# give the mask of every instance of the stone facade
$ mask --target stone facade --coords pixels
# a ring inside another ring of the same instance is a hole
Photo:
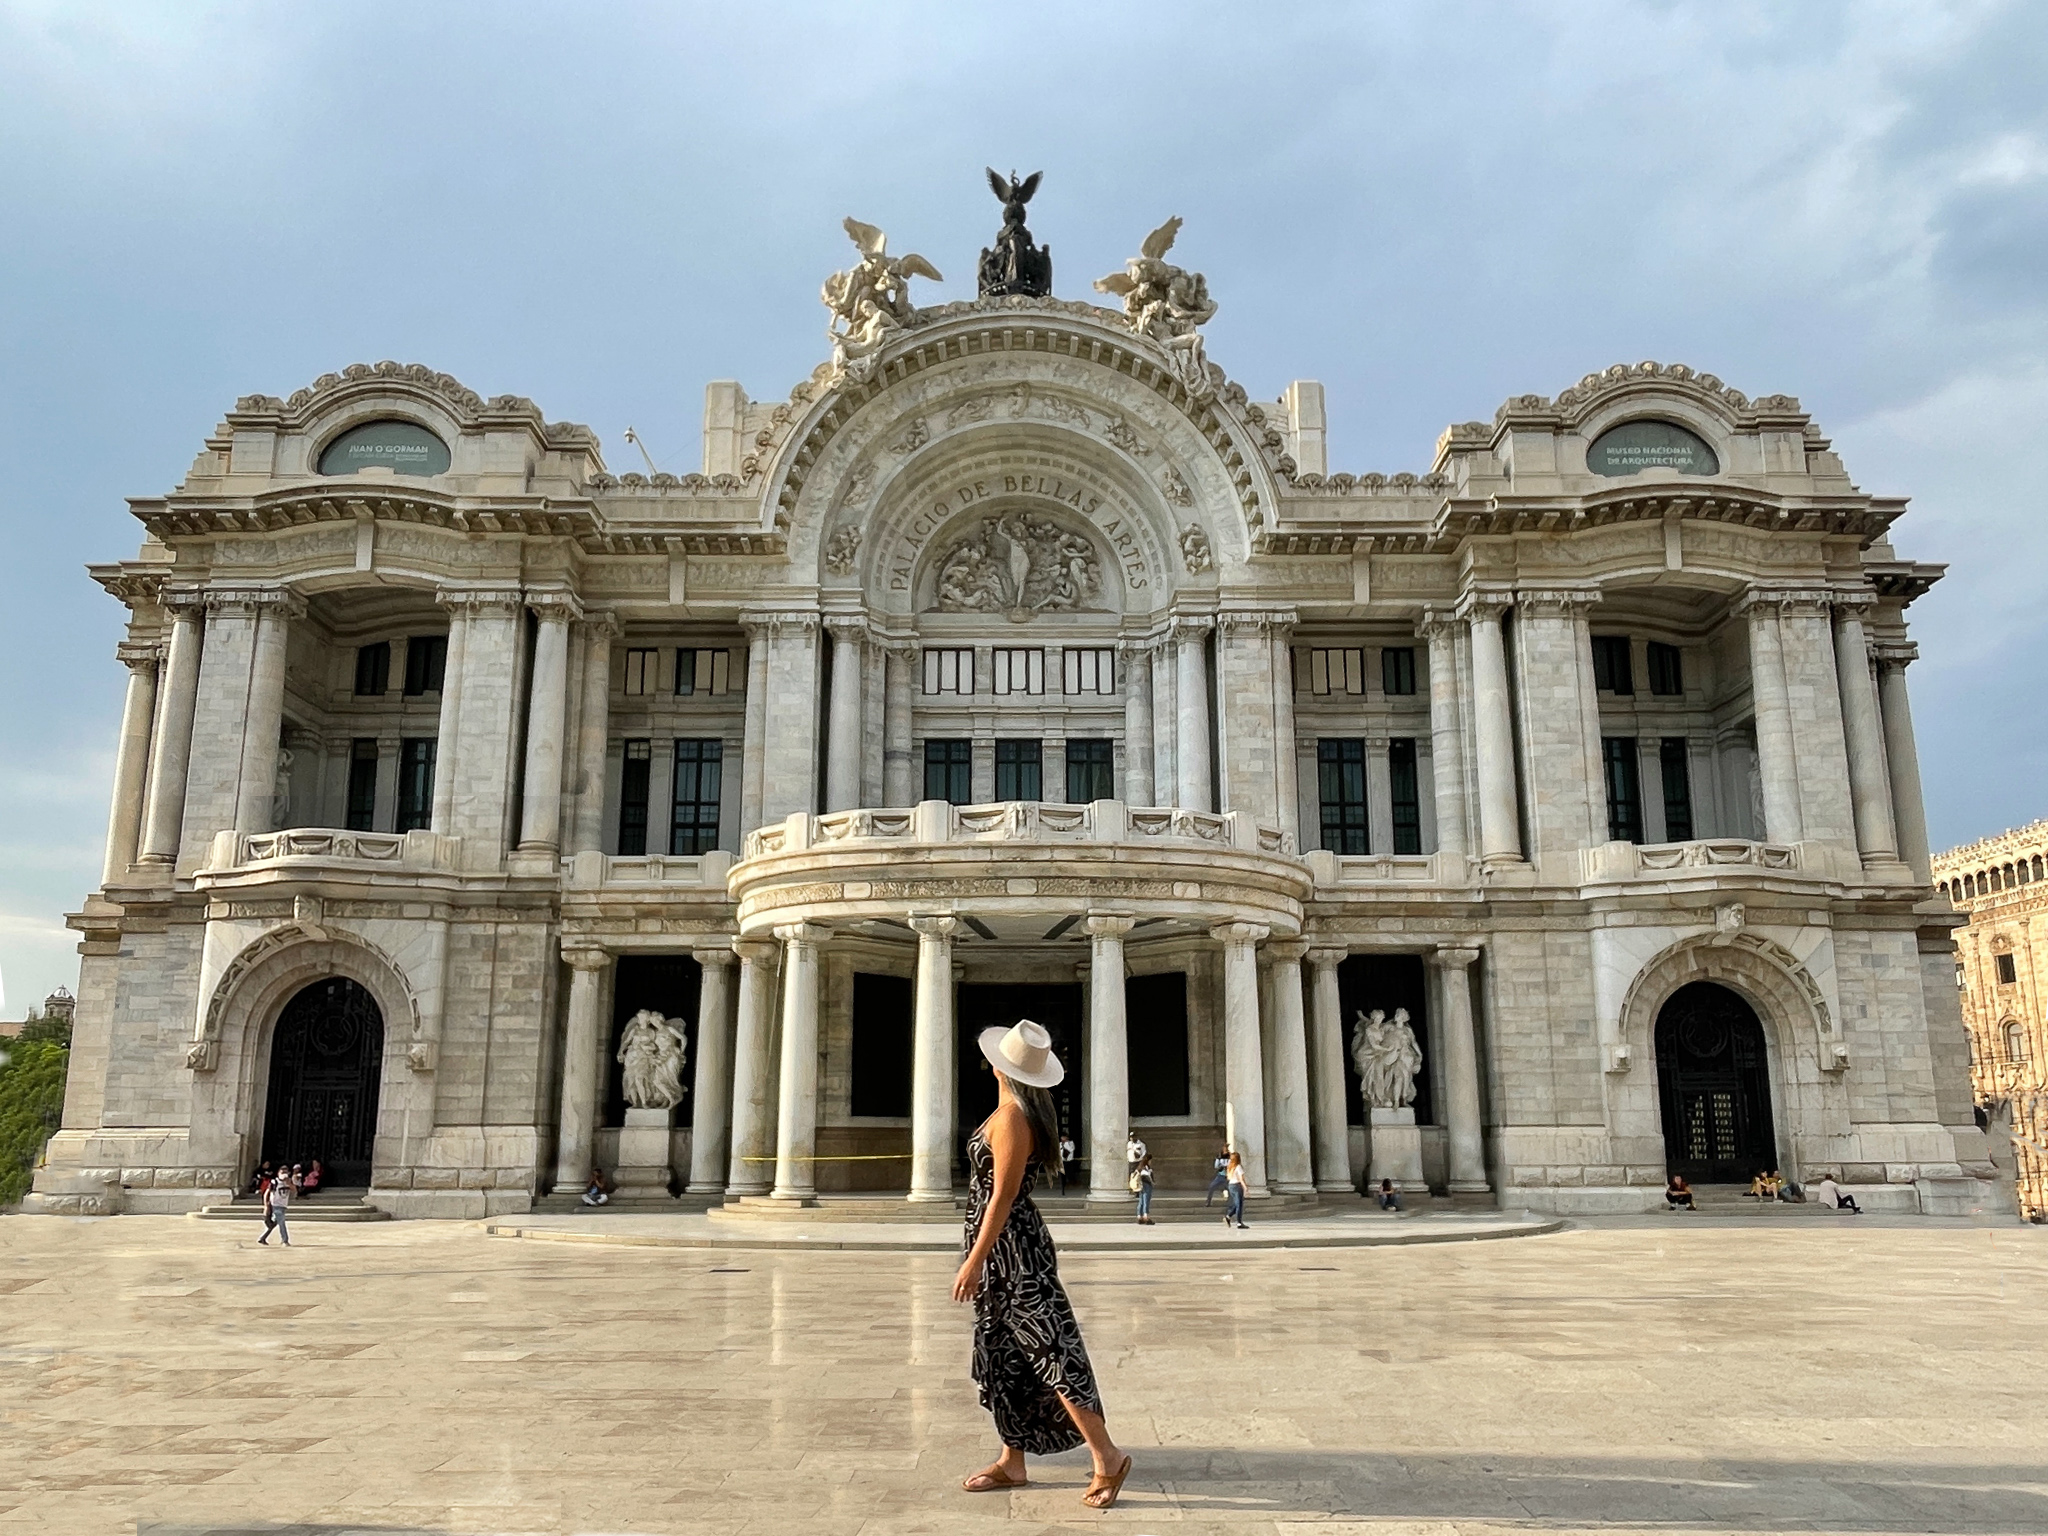
[[[1372,1163],[1349,1041],[1361,1009],[1407,1007],[1425,1054],[1408,1142],[1437,1190],[1554,1211],[1649,1208],[1671,1169],[1746,1156],[1801,1176],[1834,1167],[1877,1206],[1944,1211],[1981,1203],[1990,1172],[1955,1017],[1946,905],[1933,901],[1904,679],[1907,607],[1941,572],[1897,557],[1886,536],[1905,504],[1864,494],[1793,398],[1750,398],[1684,366],[1622,365],[1445,431],[1423,473],[1330,473],[1319,384],[1255,402],[1202,352],[1207,289],[1151,250],[1122,283],[1126,312],[1046,296],[909,307],[867,313],[840,281],[835,356],[776,404],[709,386],[702,475],[610,474],[590,432],[417,366],[356,366],[291,395],[240,399],[172,493],[135,500],[142,550],[92,575],[130,609],[127,695],[104,881],[74,918],[83,956],[69,1104],[36,1197],[46,1210],[178,1210],[224,1195],[269,1147],[294,1157],[356,1134],[370,1199],[400,1214],[487,1214],[576,1187],[617,1150],[616,1028],[639,1007],[688,1021],[692,1086],[675,1119],[673,1165],[695,1191],[796,1202],[857,1188],[949,1201],[975,1094],[970,1027],[1031,1008],[1063,1029],[1090,1199],[1124,1200],[1124,1131],[1146,1135],[1168,1185],[1199,1186],[1223,1137],[1245,1151],[1257,1198],[1344,1199]],[[1710,1000],[1736,1044],[1696,1026],[1680,1091],[1674,997]]]
[[[1981,1119],[2010,1135],[2019,1208],[2029,1221],[2048,1221],[2048,883],[2048,820],[1937,855],[1932,866],[1937,888],[1968,920],[1956,933],[1956,979],[1969,1046],[1972,1080]]]

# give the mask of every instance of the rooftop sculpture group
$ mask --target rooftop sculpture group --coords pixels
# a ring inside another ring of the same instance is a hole
[[[1130,328],[1165,347],[1185,388],[1198,399],[1214,392],[1199,327],[1215,315],[1219,306],[1209,296],[1204,275],[1190,272],[1163,259],[1174,243],[1183,221],[1177,215],[1153,231],[1142,243],[1140,255],[1127,261],[1125,270],[1096,280],[1096,290],[1121,297]]]
[[[843,226],[863,256],[855,267],[832,275],[824,285],[821,298],[832,315],[827,334],[834,344],[836,365],[853,383],[865,382],[872,374],[880,352],[893,333],[902,330],[916,308],[910,302],[908,282],[913,275],[942,282],[942,274],[920,255],[913,253],[896,258],[887,256],[887,235],[879,228],[848,217]]]

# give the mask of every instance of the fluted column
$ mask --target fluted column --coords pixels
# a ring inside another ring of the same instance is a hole
[[[1898,858],[1898,842],[1893,823],[1881,713],[1864,621],[1865,601],[1839,601],[1833,610],[1836,665],[1849,767],[1853,819],[1859,853],[1866,862],[1894,863]]]
[[[1803,835],[1798,776],[1781,638],[1779,601],[1770,595],[1751,593],[1737,609],[1748,618],[1753,708],[1765,821],[1759,840],[1799,842]]]
[[[470,619],[467,607],[444,593],[439,600],[449,615],[449,629],[444,664],[434,764],[434,779],[430,826],[437,835],[450,833],[455,794],[459,721]]]
[[[1480,955],[1477,948],[1446,947],[1431,951],[1428,963],[1439,972],[1439,991],[1443,1004],[1442,1036],[1449,1152],[1448,1183],[1451,1193],[1474,1193],[1487,1191],[1476,1036],[1470,993],[1470,968]]]
[[[1312,1013],[1309,1036],[1312,1074],[1315,1188],[1328,1193],[1348,1192],[1354,1188],[1350,1171],[1345,1067],[1339,970],[1349,951],[1339,948],[1317,948],[1306,953],[1312,972]]]
[[[1906,666],[1917,657],[1917,647],[1910,642],[1881,642],[1876,648],[1881,716],[1899,855],[1912,869],[1922,884],[1931,882],[1930,855],[1919,766],[1906,679]]]
[[[601,1010],[604,973],[613,961],[610,953],[601,949],[564,949],[563,959],[571,968],[560,1099],[557,1170],[553,1192],[580,1194],[588,1183],[592,1169],[592,1149],[600,1102],[601,1078],[599,1057],[603,1047]]]
[[[1436,851],[1457,860],[1468,851],[1463,753],[1461,739],[1461,701],[1459,696],[1455,620],[1439,610],[1426,609],[1415,633],[1428,644],[1431,769],[1436,828]]]
[[[263,594],[253,605],[253,632],[247,708],[233,824],[237,832],[262,832],[273,830],[273,809],[281,739],[289,620],[303,615],[303,601],[285,591]]]
[[[954,1114],[955,1048],[952,936],[959,924],[951,914],[912,915],[908,922],[919,938],[914,1003],[910,1200],[916,1202],[950,1202],[952,1198],[952,1145]]]
[[[1153,721],[1153,796],[1160,805],[1179,804],[1178,750],[1177,657],[1174,646],[1169,641],[1152,643],[1150,662]]]
[[[828,740],[826,758],[825,809],[829,811],[856,808],[860,802],[861,733],[861,650],[867,622],[856,616],[833,615],[823,621],[831,637],[831,676],[828,707]]]
[[[775,934],[784,943],[784,981],[774,1198],[808,1203],[816,1192],[815,1157],[818,1074],[818,1035],[820,992],[820,946],[830,930],[807,923],[776,927]]]
[[[1271,1187],[1276,1194],[1307,1194],[1316,1188],[1311,1157],[1311,1106],[1301,967],[1308,945],[1299,939],[1269,943],[1272,1057],[1267,1066],[1272,1076],[1273,1121],[1268,1128]]]
[[[742,834],[760,828],[762,816],[767,728],[767,698],[769,679],[769,651],[774,621],[766,616],[743,616],[742,624],[748,637],[747,669],[742,760]]]
[[[1486,859],[1519,860],[1523,857],[1516,798],[1515,749],[1502,620],[1508,604],[1502,597],[1476,594],[1466,600],[1462,610],[1470,625],[1480,830],[1480,855]]]
[[[1253,924],[1223,924],[1210,931],[1223,950],[1223,1024],[1225,1036],[1225,1084],[1226,1134],[1244,1164],[1248,1193],[1262,1197],[1268,1194],[1265,1147],[1264,1084],[1262,1064],[1258,971],[1256,946],[1268,936],[1269,928]]]
[[[736,959],[729,945],[696,949],[695,956],[701,968],[692,1105],[691,1159],[687,1189],[692,1193],[716,1193],[725,1189],[728,1174],[733,1067],[732,974]]]
[[[620,627],[612,613],[592,614],[582,626],[583,641],[572,821],[568,847],[573,853],[602,849],[607,776],[611,644]]]
[[[1125,756],[1125,780],[1123,798],[1127,804],[1144,806],[1154,803],[1153,728],[1150,645],[1127,640],[1119,646],[1119,661],[1125,706],[1124,744]]]
[[[728,1199],[768,1193],[771,1183],[771,1158],[775,1150],[773,1123],[773,1042],[776,1002],[776,963],[781,952],[778,944],[765,940],[737,940],[731,946],[740,963],[733,1074],[730,1162],[726,1184]]]
[[[126,880],[129,868],[138,858],[157,689],[157,674],[161,650],[154,644],[122,643],[116,656],[129,669],[115,770],[109,826],[103,869],[103,884],[110,885]]]
[[[1178,724],[1176,753],[1179,773],[1179,805],[1199,812],[1214,809],[1212,734],[1205,642],[1214,622],[1205,618],[1175,620],[1172,632],[1176,648]]]
[[[1123,1147],[1129,1130],[1129,1108],[1125,938],[1136,920],[1124,914],[1094,913],[1085,920],[1092,944],[1087,983],[1086,1043],[1090,1178],[1088,1200],[1113,1204],[1130,1200]]]
[[[567,719],[568,651],[569,625],[577,610],[565,599],[537,599],[534,604],[539,618],[529,702],[519,848],[528,852],[554,853],[560,848],[563,765]]]
[[[1294,840],[1295,848],[1305,847],[1300,811],[1291,637],[1293,625],[1277,618],[1271,633],[1271,660],[1275,731],[1274,762],[1278,812],[1282,829]]]
[[[885,647],[884,762],[884,804],[893,807],[913,806],[922,796],[913,759],[912,711],[915,693],[915,670],[919,652],[914,644],[892,643]]]
[[[178,853],[186,790],[200,665],[201,610],[192,594],[166,595],[164,601],[172,616],[172,627],[164,669],[160,723],[154,763],[150,776],[142,844],[142,863],[173,865]]]

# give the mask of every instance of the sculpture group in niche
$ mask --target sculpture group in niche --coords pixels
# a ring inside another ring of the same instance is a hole
[[[1091,605],[1101,591],[1100,562],[1092,541],[1049,520],[1020,510],[984,519],[978,528],[951,546],[938,563],[932,606],[940,611],[1003,612],[1022,620],[1039,611],[1074,611]]]
[[[908,284],[913,275],[941,281],[941,274],[923,257],[914,253],[891,259],[886,253],[887,237],[882,230],[849,217],[843,224],[863,258],[854,268],[833,274],[824,285],[821,298],[832,315],[827,334],[834,344],[836,365],[852,382],[861,383],[871,376],[881,350],[893,333],[902,330],[913,314]]]
[[[637,1109],[670,1109],[682,1098],[681,1078],[687,1054],[687,1041],[681,1028],[657,1011],[643,1010],[635,1014],[623,1030],[617,1058],[623,1068],[622,1093],[628,1106]]]
[[[1217,304],[1209,297],[1205,277],[1163,260],[1183,222],[1174,216],[1145,238],[1139,256],[1128,261],[1125,270],[1095,281],[1096,290],[1123,298],[1127,322],[1134,331],[1164,345],[1182,383],[1195,398],[1204,398],[1215,391],[1198,328],[1217,313]]]
[[[1423,1063],[1420,1047],[1405,1009],[1396,1009],[1390,1020],[1381,1009],[1358,1013],[1352,1043],[1352,1054],[1366,1105],[1370,1108],[1403,1108],[1412,1104],[1415,1096],[1415,1079]]]

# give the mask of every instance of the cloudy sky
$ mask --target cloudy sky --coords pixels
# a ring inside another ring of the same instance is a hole
[[[2035,3],[1706,3],[1115,4],[786,6],[0,4],[0,408],[12,447],[0,484],[0,960],[9,1017],[77,971],[63,917],[97,881],[124,671],[112,659],[122,613],[82,568],[132,552],[139,535],[122,497],[169,490],[236,395],[289,392],[353,361],[418,361],[596,428],[615,471],[638,463],[620,434],[635,425],[664,470],[696,469],[704,382],[729,376],[775,398],[825,356],[817,284],[848,256],[840,218],[874,221],[948,274],[934,298],[971,296],[974,255],[999,223],[981,167],[1045,171],[1031,225],[1054,250],[1057,293],[1080,298],[1168,213],[1188,220],[1176,255],[1206,272],[1220,305],[1209,353],[1258,398],[1301,376],[1328,384],[1333,469],[1424,471],[1439,429],[1620,360],[1684,361],[1747,392],[1799,395],[1867,490],[1914,498],[1898,547],[1951,570],[1912,613],[1924,657],[1911,676],[1937,847],[2048,815],[2044,581],[2048,559],[2048,7]]]

